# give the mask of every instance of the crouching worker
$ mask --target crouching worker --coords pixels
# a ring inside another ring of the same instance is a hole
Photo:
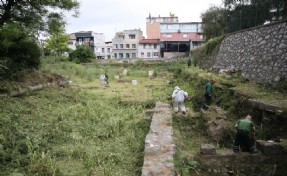
[[[174,101],[173,107],[175,112],[177,113],[179,110],[179,105],[180,107],[183,115],[187,114],[186,113],[186,109],[184,103],[185,97],[188,97],[188,93],[182,90],[177,86],[176,86],[172,94],[172,99],[173,97]]]
[[[246,151],[252,153],[256,153],[256,151],[254,145],[254,140],[255,128],[254,124],[252,121],[252,117],[249,115],[248,115],[243,119],[239,120],[235,126],[237,130],[237,131],[234,142],[233,149],[234,152],[239,152],[240,146],[242,150],[242,151]]]

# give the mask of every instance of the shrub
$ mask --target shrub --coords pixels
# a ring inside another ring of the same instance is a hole
[[[222,36],[210,40],[202,46],[192,51],[192,53],[194,60],[194,65],[203,68],[207,69],[214,65],[215,60],[217,55],[218,54],[221,43],[224,38],[224,36]]]
[[[0,78],[11,78],[13,73],[17,72],[24,69],[31,69],[38,68],[40,64],[40,50],[35,40],[27,34],[24,29],[16,25],[10,25],[6,25],[0,29]]]
[[[95,55],[92,50],[88,47],[84,45],[81,45],[77,47],[77,49],[69,53],[69,60],[76,63],[84,63],[91,62],[95,57]]]

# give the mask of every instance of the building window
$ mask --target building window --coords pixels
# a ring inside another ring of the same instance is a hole
[[[126,53],[126,58],[130,58],[130,54],[128,53]]]
[[[107,48],[107,53],[110,53],[110,48]]]
[[[105,53],[105,48],[102,48],[102,53]]]
[[[94,41],[90,40],[89,42],[89,46],[94,46]]]
[[[159,53],[158,52],[154,52],[153,55],[154,56],[159,56]]]
[[[132,58],[136,58],[136,53],[132,53]]]
[[[172,34],[163,34],[163,37],[166,38],[172,38]]]
[[[129,37],[129,39],[135,39],[135,34],[130,34]]]
[[[154,49],[157,49],[157,44],[154,44]]]
[[[141,56],[143,59],[144,56],[144,52],[141,52]]]
[[[117,58],[117,53],[114,53],[114,57]]]
[[[118,48],[118,45],[116,44],[113,45],[115,46],[113,47]]]
[[[119,40],[120,39],[124,39],[126,37],[123,35],[118,35]]]
[[[120,48],[123,48],[123,44],[120,44]]]
[[[132,48],[136,48],[136,44],[132,44]]]
[[[73,45],[73,41],[69,41],[68,44],[69,45]]]
[[[144,50],[146,48],[146,44],[144,44],[143,46]]]
[[[189,34],[183,34],[183,38],[188,38],[189,36]]]
[[[126,48],[130,48],[130,45],[128,44],[126,44]]]
[[[151,56],[150,52],[147,52],[147,57],[151,57]]]
[[[123,57],[123,53],[119,53],[119,58],[122,59]]]

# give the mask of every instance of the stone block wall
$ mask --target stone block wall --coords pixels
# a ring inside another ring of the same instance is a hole
[[[221,44],[219,52],[216,58],[215,67],[218,68],[223,68],[234,69],[241,72],[243,77],[251,80],[255,80],[259,82],[276,82],[281,79],[287,81],[287,20],[283,21],[245,30],[230,34],[225,37]]]

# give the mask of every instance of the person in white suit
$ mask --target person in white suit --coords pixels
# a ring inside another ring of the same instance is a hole
[[[183,115],[184,114],[185,116],[186,112],[186,109],[184,103],[185,97],[188,97],[188,93],[183,90],[181,90],[177,85],[174,89],[173,94],[172,92],[172,97],[174,100],[173,108],[176,113],[179,111],[179,105],[180,107]]]

